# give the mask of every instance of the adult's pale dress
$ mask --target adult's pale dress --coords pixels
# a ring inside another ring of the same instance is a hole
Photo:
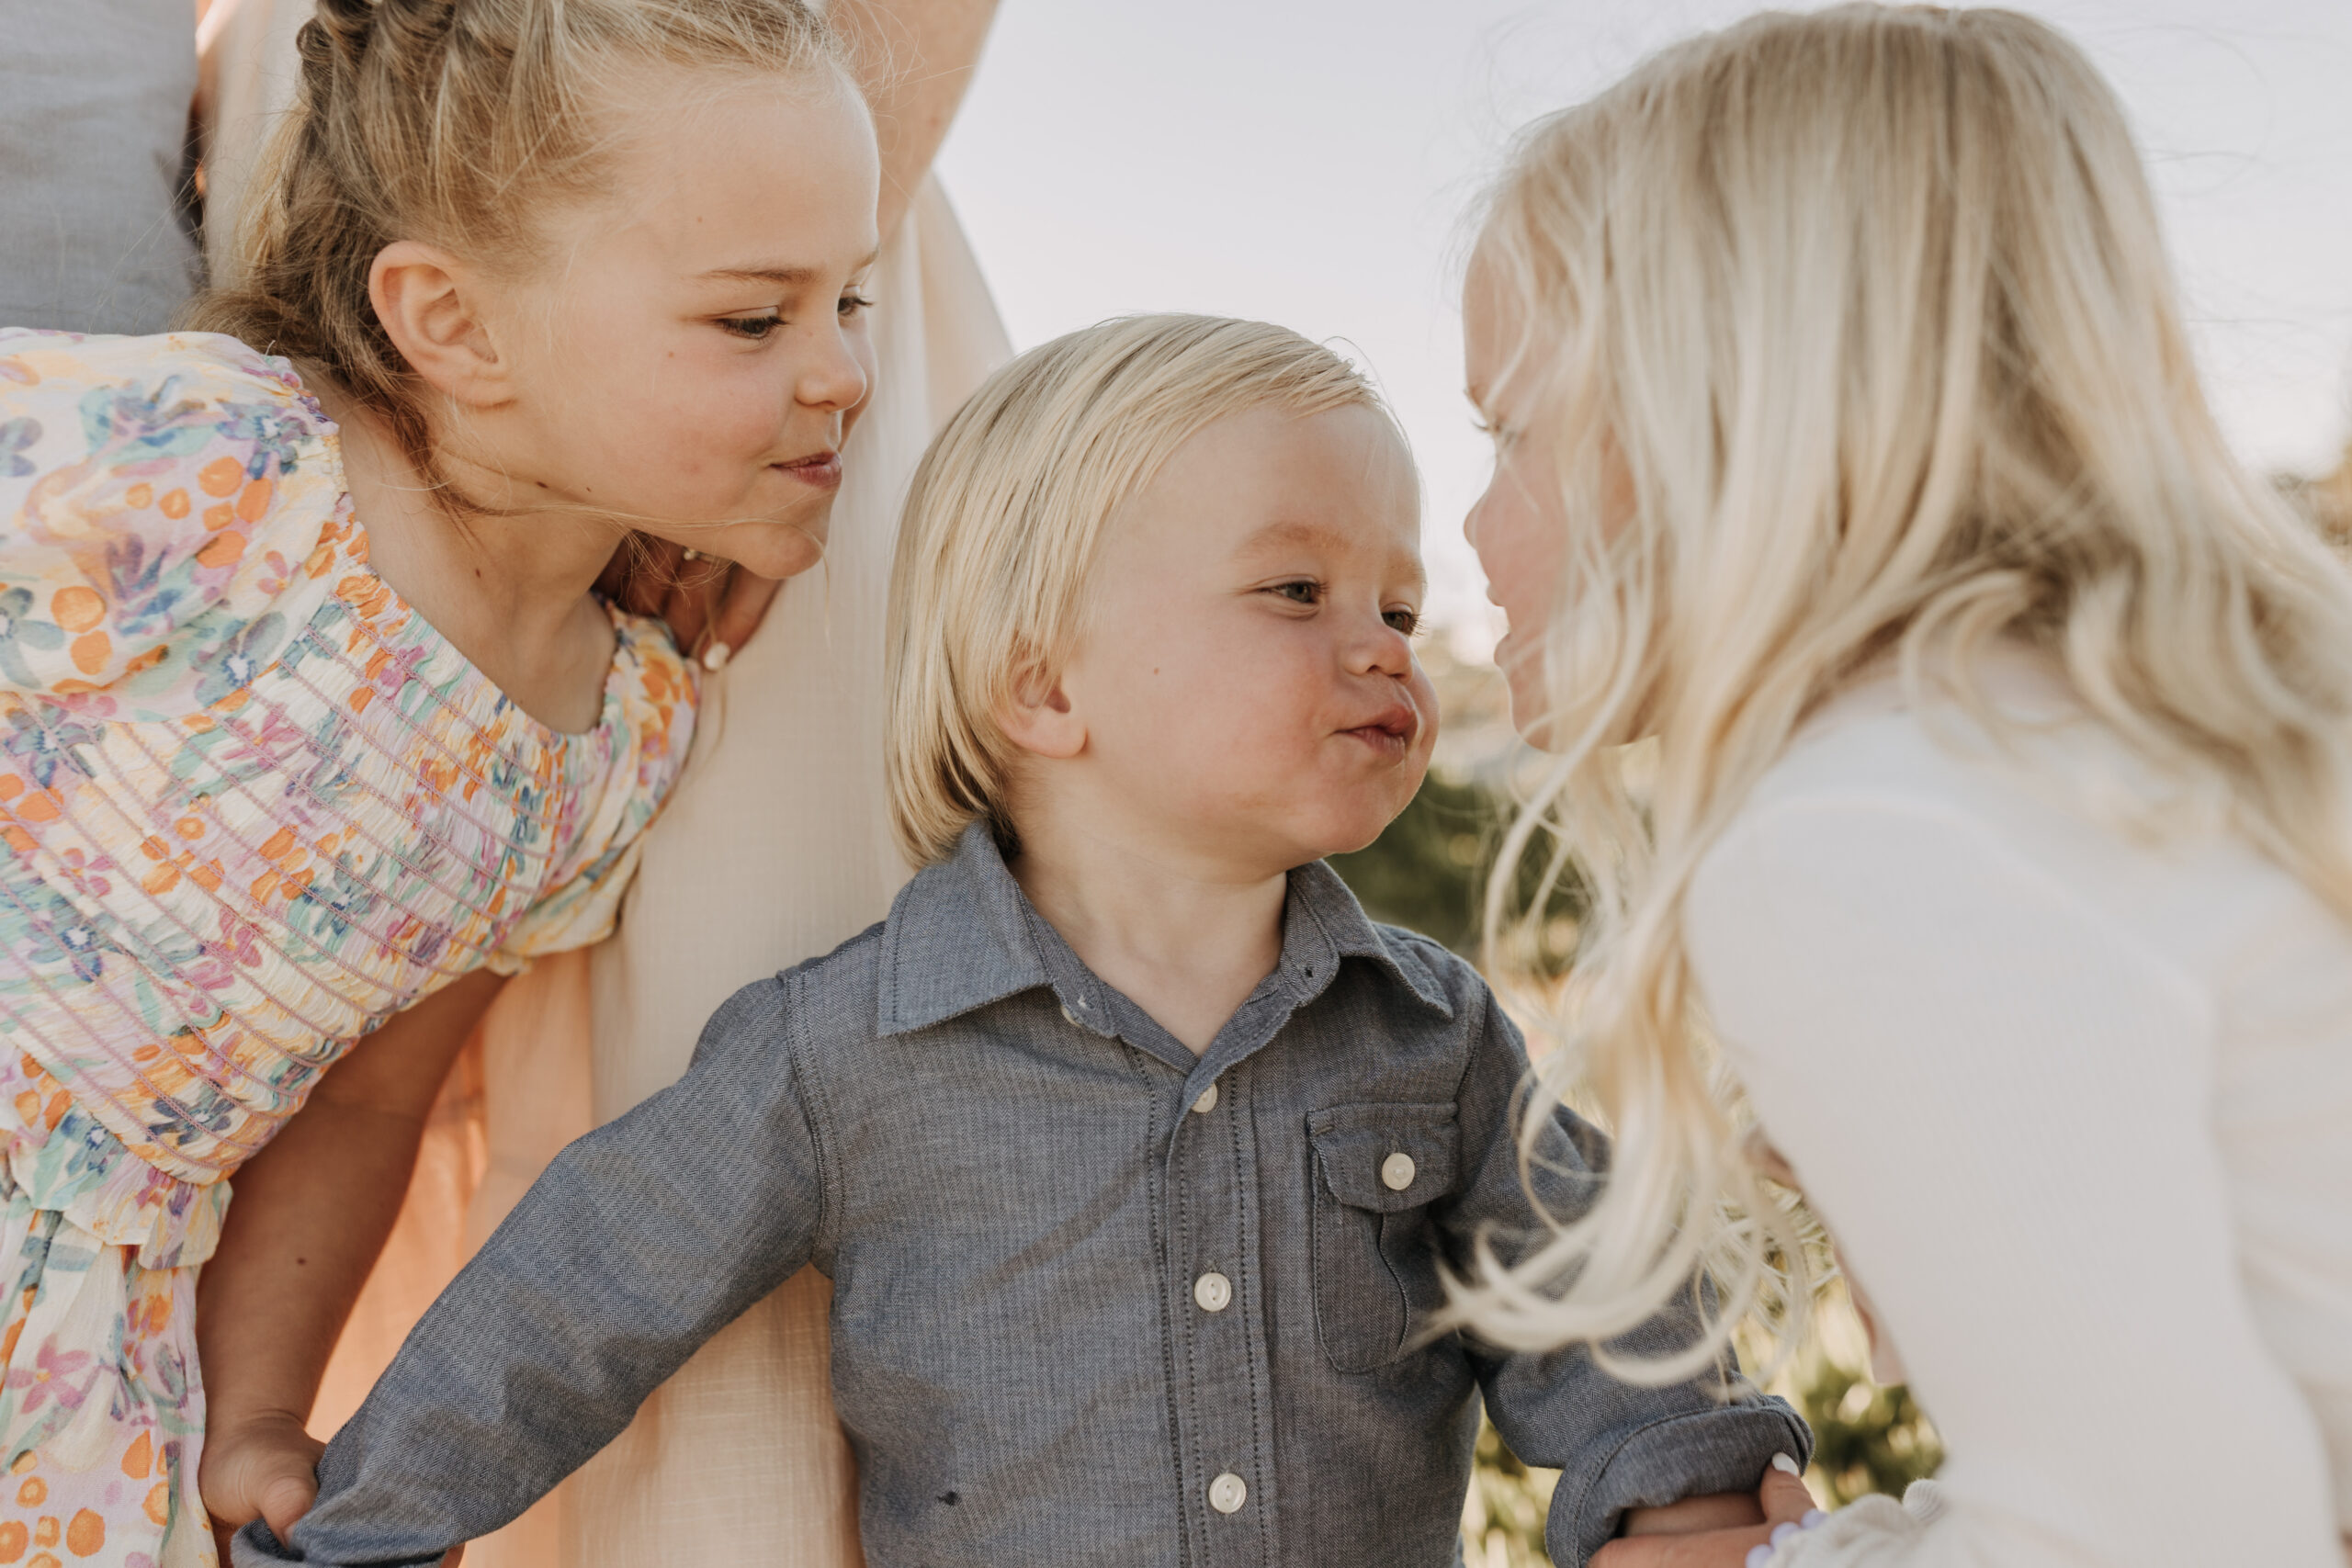
[[[899,500],[930,434],[1011,351],[976,263],[944,195],[927,180],[875,271],[876,393],[849,444],[824,566],[785,585],[758,636],[706,688],[706,703],[686,778],[651,833],[618,936],[600,948],[539,964],[506,987],[443,1098],[401,1219],[331,1367],[311,1425],[323,1436],[347,1417],[422,1310],[561,1145],[676,1079],[708,1014],[738,987],[826,951],[880,918],[907,874],[886,830],[881,770],[884,603]],[[832,1411],[828,1379],[827,1280],[805,1272],[716,1338],[660,1392],[614,1445],[516,1525],[469,1548],[467,1568],[852,1568],[858,1563],[854,1462]],[[260,137],[291,94],[291,32],[311,10],[306,0],[242,0],[215,45],[218,111],[209,192],[217,270],[230,260],[217,248]]]

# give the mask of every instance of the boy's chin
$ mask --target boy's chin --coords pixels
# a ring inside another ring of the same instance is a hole
[[[1300,863],[1360,852],[1373,845],[1401,813],[1411,797],[1409,794],[1393,806],[1369,809],[1361,814],[1351,814],[1344,819],[1317,825],[1317,830],[1302,835],[1313,848],[1301,857]]]

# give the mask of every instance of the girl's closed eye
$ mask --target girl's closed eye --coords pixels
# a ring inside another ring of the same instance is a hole
[[[756,342],[764,340],[777,328],[785,323],[780,312],[772,311],[750,316],[720,318],[718,324],[731,334]],[[874,300],[859,290],[850,290],[842,296],[837,304],[837,315],[844,321],[854,319],[862,312],[873,307]]]
[[[719,319],[717,324],[731,334],[756,342],[765,340],[775,329],[783,323],[780,314],[770,312],[758,315]]]

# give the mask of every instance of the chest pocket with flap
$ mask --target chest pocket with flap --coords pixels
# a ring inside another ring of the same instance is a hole
[[[1371,1103],[1326,1108],[1308,1116],[1307,1129],[1313,1152],[1312,1264],[1318,1336],[1333,1367],[1349,1373],[1371,1371],[1398,1359],[1425,1317],[1444,1303],[1429,1207],[1453,1192],[1460,1136],[1454,1104]]]

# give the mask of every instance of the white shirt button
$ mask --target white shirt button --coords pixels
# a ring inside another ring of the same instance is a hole
[[[1079,1019],[1069,1007],[1065,1005],[1060,1008],[1060,1014],[1067,1022],[1076,1027],[1079,1023]]]
[[[1239,1476],[1228,1472],[1216,1476],[1209,1484],[1207,1495],[1211,1506],[1221,1514],[1231,1514],[1238,1510],[1247,1499],[1247,1485]]]
[[[1232,1290],[1230,1280],[1221,1273],[1212,1270],[1202,1275],[1196,1280],[1193,1293],[1197,1305],[1206,1313],[1220,1313],[1231,1303]]]
[[[1403,1191],[1412,1184],[1416,1174],[1415,1163],[1409,1156],[1400,1151],[1390,1154],[1381,1165],[1380,1175],[1384,1185],[1393,1191]]]
[[[1194,1114],[1205,1114],[1214,1110],[1219,1098],[1218,1086],[1213,1080],[1190,1108]]]

